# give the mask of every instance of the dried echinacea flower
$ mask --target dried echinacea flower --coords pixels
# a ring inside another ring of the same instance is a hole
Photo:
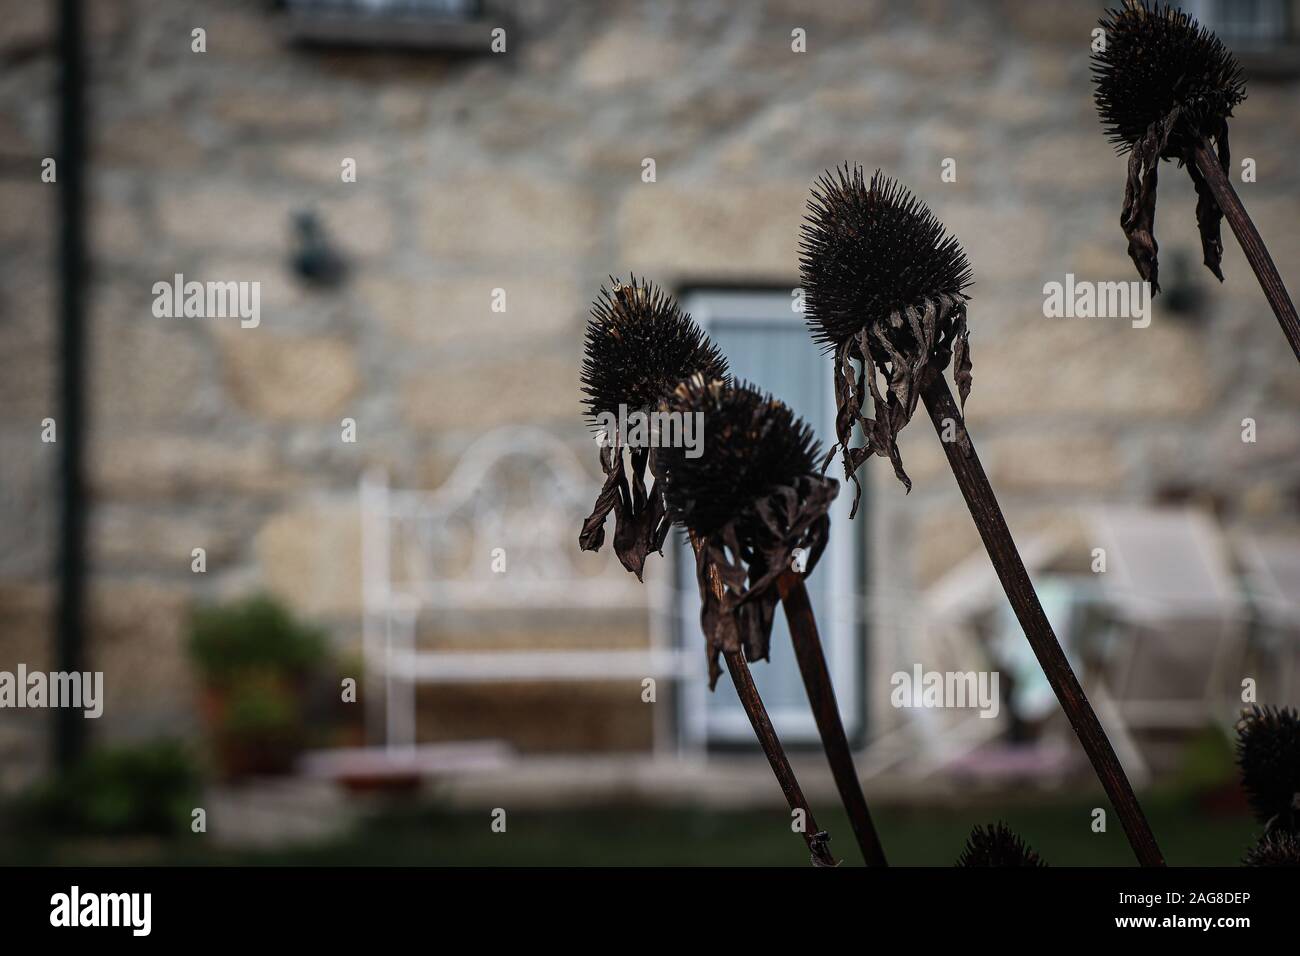
[[[1257,819],[1271,831],[1277,829],[1300,833],[1300,716],[1293,708],[1252,707],[1244,710],[1237,724],[1236,758],[1251,807]]]
[[[578,542],[583,550],[597,551],[604,543],[604,524],[611,511],[615,514],[614,549],[624,567],[641,578],[648,553],[661,550],[669,528],[658,481],[647,491],[646,470],[654,474],[655,450],[648,441],[628,445],[629,436],[603,426],[602,421],[624,422],[630,416],[650,414],[681,380],[697,372],[713,378],[727,376],[727,362],[719,350],[673,299],[651,283],[631,276],[626,284],[611,278],[611,289],[602,288],[592,307],[586,333],[581,382],[590,423],[601,430],[600,461],[605,480],[591,515],[583,523]]]
[[[1137,858],[1145,865],[1163,865],[1164,860],[1121,764],[1069,663],[1042,608],[943,373],[950,359],[963,404],[970,385],[964,289],[972,277],[963,251],[924,205],[878,172],[867,188],[859,170],[845,168],[836,179],[824,176],[814,194],[804,232],[801,268],[809,328],[816,339],[834,348],[838,413],[837,434],[850,477],[870,453],[887,455],[906,483],[894,439],[920,401],[924,404],[1003,588],[1031,647],[1120,818]],[[868,445],[853,451],[848,443],[854,423],[863,425]],[[870,388],[876,419],[865,418],[861,407]],[[877,370],[885,375],[889,389],[883,397],[875,385]],[[863,359],[862,380],[855,382],[852,360]]]
[[[986,827],[975,825],[956,865],[960,867],[1046,867],[1046,862],[1004,823],[1000,822]]]
[[[1241,68],[1219,38],[1174,6],[1142,3],[1108,11],[1100,22],[1105,32],[1103,47],[1092,55],[1096,105],[1110,139],[1120,154],[1129,153],[1128,175],[1121,221],[1129,241],[1129,252],[1139,272],[1158,291],[1158,248],[1153,231],[1159,161],[1169,158],[1187,166],[1198,195],[1197,214],[1206,266],[1221,280],[1221,211],[1193,160],[1194,149],[1205,140],[1216,143],[1219,163],[1226,174],[1229,165],[1228,118],[1246,96]]]
[[[1160,161],[1170,159],[1187,168],[1197,193],[1196,215],[1205,264],[1221,282],[1221,220],[1226,216],[1291,346],[1300,359],[1300,320],[1263,242],[1231,184],[1228,120],[1246,97],[1243,73],[1236,59],[1215,34],[1174,5],[1127,0],[1121,9],[1109,10],[1099,22],[1104,31],[1103,43],[1091,58],[1096,107],[1109,137],[1119,153],[1129,155],[1121,224],[1128,241],[1128,251],[1140,275],[1158,292],[1158,245],[1153,232]]]
[[[898,478],[911,489],[897,446],[897,436],[915,412],[924,376],[944,369],[953,358],[955,378],[963,404],[972,384],[964,292],[972,280],[970,266],[959,244],[919,199],[877,170],[867,184],[861,167],[845,166],[818,178],[801,235],[801,276],[810,330],[815,340],[835,356],[834,377],[838,412],[835,432],[847,477],[855,482],[854,514],[862,492],[855,471],[872,454],[889,457]],[[854,425],[862,425],[866,443],[858,449],[850,446]],[[874,406],[874,419],[865,413],[868,393]],[[885,382],[882,394],[877,375]]]
[[[804,582],[824,548],[829,531],[828,509],[838,490],[838,483],[818,473],[818,451],[812,431],[787,406],[747,384],[710,380],[698,375],[680,384],[661,409],[699,417],[705,444],[697,458],[678,450],[664,450],[665,491],[670,518],[686,527],[695,548],[702,602],[702,626],[708,642],[711,687],[720,673],[719,655],[742,655],[749,660],[767,659],[775,602],[781,600],[816,725],[856,839],[868,866],[888,865],[860,784],[840,715],[813,610]]]
[[[671,524],[664,498],[666,463],[657,446],[662,435],[635,444],[619,425],[635,416],[659,415],[658,407],[682,380],[694,375],[720,380],[727,376],[727,360],[677,304],[652,284],[631,278],[627,285],[611,279],[612,290],[602,289],[588,325],[582,383],[591,422],[601,429],[601,463],[606,479],[592,515],[584,523],[579,540],[583,550],[596,550],[603,544],[605,519],[611,510],[615,513],[615,549],[622,563],[640,579],[647,554],[661,549]],[[835,866],[828,835],[817,826],[741,654],[728,656],[728,663],[739,697],[790,806],[801,813],[806,824],[803,837],[817,866]],[[655,482],[647,491],[645,476],[648,470]]]
[[[1265,833],[1256,844],[1246,854],[1242,862],[1245,867],[1300,867],[1300,835],[1283,830],[1273,830]]]
[[[696,376],[681,383],[660,409],[667,413],[698,417],[704,442],[695,458],[681,449],[666,449],[661,453],[669,519],[686,527],[695,550],[702,605],[701,623],[708,643],[711,688],[717,682],[720,654],[729,661],[767,659],[775,604],[781,600],[816,725],[856,839],[868,866],[887,865],[853,762],[804,578],[814,568],[829,535],[829,509],[839,485],[818,472],[818,450],[812,431],[788,407],[750,385]]]
[[[775,605],[779,598],[775,580],[794,562],[796,548],[806,552],[806,570],[812,570],[825,547],[829,531],[828,510],[838,490],[838,482],[818,474],[818,449],[811,428],[780,402],[750,384],[695,376],[681,383],[660,408],[668,412],[702,416],[703,448],[698,457],[690,457],[683,448],[660,449],[669,519],[684,526],[697,546],[697,575],[703,601],[701,621],[709,646],[710,687],[720,675],[719,655],[743,650],[747,661],[767,660]]]
[[[660,465],[669,519],[685,528],[694,548],[702,604],[701,624],[706,638],[711,689],[715,687],[724,659],[756,734],[792,810],[805,814],[804,837],[816,865],[834,865],[826,834],[818,830],[753,681],[746,660],[767,659],[775,604],[780,597],[807,602],[801,580],[788,581],[793,565],[810,572],[823,552],[829,530],[828,509],[839,487],[816,472],[817,447],[810,428],[781,403],[751,385],[695,375],[681,383],[660,407],[665,414],[696,417],[704,441],[697,455],[675,445],[661,449]],[[852,765],[841,725],[832,739],[822,714],[836,705],[809,608],[806,612],[813,636],[799,655],[818,725],[842,795],[848,785],[839,768]],[[845,805],[867,862],[881,866],[885,862],[855,775]],[[803,560],[795,561],[798,550],[804,549]]]

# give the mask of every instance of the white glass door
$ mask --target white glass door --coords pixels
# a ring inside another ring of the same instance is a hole
[[[793,310],[790,291],[692,291],[681,302],[727,355],[733,374],[773,393],[813,427],[824,451],[833,442],[835,413],[831,359],[820,351],[806,331],[802,314]],[[846,730],[851,739],[862,727],[863,646],[861,548],[867,511],[865,498],[855,521],[848,520],[853,491],[841,482],[840,493],[831,510],[832,526],[828,547],[807,583]],[[784,742],[815,741],[817,734],[781,607],[776,610],[769,662],[756,662],[751,669],[777,731]],[[694,688],[684,696],[683,720],[686,737],[696,743],[752,742],[753,731],[724,670],[714,693]],[[676,580],[678,637],[686,649],[699,648],[702,675],[705,655],[699,623],[700,602],[694,575],[694,559],[683,535],[671,536]],[[839,479],[843,474],[838,462],[832,462],[828,474]]]

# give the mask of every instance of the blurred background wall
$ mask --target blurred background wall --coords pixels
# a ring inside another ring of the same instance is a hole
[[[1045,319],[1045,281],[1136,279],[1118,223],[1125,169],[1098,128],[1088,73],[1090,31],[1102,9],[1096,2],[494,3],[426,42],[381,28],[368,42],[295,42],[284,7],[252,0],[95,0],[89,12],[89,436],[90,552],[89,655],[106,674],[106,715],[92,729],[101,742],[199,731],[198,691],[184,645],[192,607],[265,590],[328,633],[343,656],[359,654],[362,620],[359,478],[378,465],[396,488],[437,488],[473,441],[501,425],[534,424],[577,453],[596,492],[595,454],[579,415],[578,368],[586,307],[602,282],[633,270],[671,287],[796,288],[798,228],[813,177],[845,160],[885,169],[923,196],[969,252],[976,278],[970,312],[975,382],[966,411],[1013,530],[1022,541],[1054,528],[1079,505],[1189,503],[1224,525],[1295,539],[1300,507],[1300,378],[1234,239],[1226,237],[1222,286],[1200,266],[1190,182],[1166,165],[1158,221],[1166,287],[1145,330],[1121,320]],[[55,561],[55,445],[40,442],[41,420],[56,414],[55,189],[38,175],[54,148],[56,92],[53,4],[9,1],[0,22],[0,668],[49,667]],[[916,659],[899,624],[911,600],[979,550],[978,538],[924,420],[904,432],[900,448],[917,487],[906,497],[882,461],[869,464],[868,514],[835,534],[862,537],[877,639],[861,666],[868,725],[881,732],[899,719],[887,703],[887,673]],[[452,687],[421,695],[422,739],[500,737],[527,751],[646,749],[652,724],[632,682]],[[1234,157],[1257,161],[1257,182],[1238,185],[1284,276],[1300,266],[1300,82],[1290,33],[1265,41],[1232,133]],[[644,610],[613,605],[592,613],[427,621],[425,640],[448,647],[638,646],[649,628]],[[153,317],[154,282],[185,279],[261,282],[261,324]],[[0,714],[3,783],[14,787],[44,765],[47,714]],[[489,52],[489,29],[506,27],[506,52]],[[1258,441],[1241,441],[1245,417],[1258,420]],[[206,548],[207,572],[191,571],[194,547]],[[346,418],[356,420],[356,443],[339,440]],[[792,52],[793,29],[806,30],[806,53]],[[956,159],[956,182],[940,180],[944,159]],[[206,30],[206,52],[192,51],[193,29]],[[356,182],[342,181],[343,160],[355,159]]]

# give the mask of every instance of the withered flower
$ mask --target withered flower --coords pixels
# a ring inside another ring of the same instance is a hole
[[[1122,10],[1109,10],[1099,22],[1105,31],[1103,48],[1092,56],[1096,108],[1118,153],[1129,153],[1127,177],[1121,223],[1129,242],[1128,250],[1141,276],[1158,292],[1158,246],[1153,232],[1159,161],[1172,159],[1187,167],[1198,196],[1196,211],[1205,264],[1221,282],[1221,208],[1193,156],[1199,144],[1213,142],[1223,174],[1228,174],[1230,155],[1227,120],[1246,96],[1242,71],[1233,55],[1212,32],[1172,5],[1127,0]]]
[[[660,449],[669,520],[685,527],[696,546],[697,572],[703,603],[701,623],[708,642],[710,686],[715,686],[720,672],[719,654],[743,651],[747,661],[767,659],[775,605],[779,599],[776,578],[791,566],[796,548],[806,551],[806,571],[811,571],[825,547],[829,533],[828,510],[838,490],[838,482],[818,475],[818,448],[812,430],[784,404],[747,383],[726,381],[697,374],[677,386],[660,410],[702,417],[703,448],[697,458],[678,447]]]
[[[1265,833],[1254,847],[1249,850],[1242,861],[1244,866],[1253,867],[1300,867],[1300,836],[1283,830],[1273,830]]]
[[[986,827],[975,825],[956,865],[960,867],[1046,867],[1047,863],[1004,823],[1000,822]]]
[[[1300,834],[1300,716],[1294,708],[1253,707],[1244,710],[1237,724],[1236,758],[1251,807],[1257,819],[1271,830],[1281,829]]]
[[[959,244],[920,200],[877,170],[867,185],[861,166],[845,166],[818,178],[800,234],[801,272],[808,326],[815,340],[834,355],[834,376],[837,405],[836,447],[841,450],[845,476],[855,483],[854,515],[862,492],[855,472],[871,454],[889,457],[898,478],[911,489],[897,446],[897,435],[914,414],[926,374],[941,373],[952,358],[956,383],[963,404],[971,386],[965,291],[972,281],[971,268]],[[865,432],[865,445],[852,448],[852,428],[859,423]],[[874,405],[874,419],[863,412],[868,393]],[[884,378],[885,390],[881,393],[876,374]],[[855,374],[853,361],[861,362],[861,371]]]
[[[729,374],[726,359],[686,312],[654,284],[631,276],[626,284],[611,277],[611,289],[602,288],[593,305],[586,331],[581,381],[587,413],[594,428],[601,428],[600,419],[606,415],[623,422],[630,414],[649,414],[682,380],[697,372],[716,379]],[[591,515],[584,521],[578,541],[582,550],[597,551],[603,543],[605,519],[612,510],[615,518],[614,548],[623,566],[641,579],[647,554],[661,550],[669,528],[659,481],[647,492],[646,469],[655,475],[656,450],[647,443],[629,446],[624,435],[606,430],[601,438],[600,461],[605,480]]]
[[[972,385],[964,291],[973,278],[964,251],[924,204],[878,171],[867,187],[860,168],[846,166],[835,175],[825,174],[816,185],[801,240],[801,272],[810,333],[834,354],[838,444],[848,478],[871,453],[889,457],[897,476],[911,489],[896,445],[897,434],[910,420],[918,402],[924,405],[1007,597],[1060,704],[1119,815],[1136,856],[1145,865],[1163,865],[1163,857],[1125,773],[1044,612],[964,422],[962,412],[942,373],[951,359],[962,406]],[[867,444],[854,450],[850,443],[855,425],[863,426]],[[865,416],[862,409],[869,391],[874,407],[874,419]],[[888,383],[884,396],[877,385],[878,374]],[[861,372],[855,376],[853,361],[861,362]],[[853,512],[861,495],[857,486]]]

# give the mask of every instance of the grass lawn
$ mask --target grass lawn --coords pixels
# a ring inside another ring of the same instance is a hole
[[[309,865],[469,865],[496,866],[594,865],[659,866],[727,865],[755,866],[806,865],[807,855],[781,810],[734,812],[616,805],[587,811],[510,811],[505,833],[492,833],[488,812],[451,813],[428,806],[407,805],[375,817],[345,837],[318,846],[255,852],[210,850],[184,839],[171,843],[133,843],[118,855],[111,844],[48,843],[9,835],[0,848],[0,863],[73,863]],[[951,866],[973,824],[1003,819],[1052,865],[1134,865],[1118,819],[1110,813],[1106,833],[1091,831],[1092,801],[927,809],[880,808],[874,815],[892,865]],[[1170,865],[1235,866],[1258,829],[1244,813],[1208,814],[1185,795],[1146,795],[1142,801]],[[820,823],[834,835],[833,849],[851,865],[860,863],[845,816],[817,807]]]

